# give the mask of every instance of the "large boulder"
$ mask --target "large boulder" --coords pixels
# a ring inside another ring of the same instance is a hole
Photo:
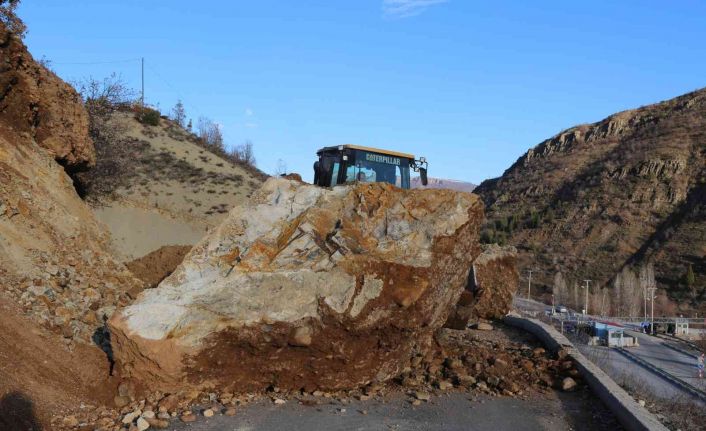
[[[446,190],[403,190],[383,183],[363,184],[326,189],[280,178],[272,178],[243,206],[234,208],[224,222],[195,246],[175,272],[154,289],[144,291],[133,304],[115,313],[109,323],[114,356],[123,376],[133,378],[150,389],[168,391],[189,388],[217,387],[237,391],[264,389],[271,385],[291,389],[347,389],[397,376],[414,355],[428,352],[434,331],[442,326],[466,284],[471,263],[480,252],[478,234],[484,207],[476,195]]]
[[[464,329],[470,321],[476,321],[480,319],[498,319],[507,314],[512,305],[513,297],[517,290],[519,283],[519,273],[517,267],[517,250],[511,246],[501,247],[493,243],[492,245],[483,246],[483,251],[473,263],[466,288],[460,297],[458,303],[444,326],[455,329]]]

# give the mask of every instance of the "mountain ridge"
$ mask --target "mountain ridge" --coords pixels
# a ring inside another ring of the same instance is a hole
[[[652,261],[655,266],[658,286],[676,303],[690,302],[693,307],[703,302],[706,267],[703,255],[706,250],[706,234],[698,221],[704,213],[704,185],[706,181],[706,89],[701,89],[669,100],[614,114],[596,123],[579,125],[565,130],[529,149],[499,177],[482,182],[475,191],[486,203],[488,219],[484,232],[485,240],[503,242],[518,246],[523,264],[529,268],[533,261],[540,271],[536,279],[547,293],[556,273],[570,274],[574,281],[593,279],[600,288],[610,286],[616,274],[625,267],[634,268]],[[696,281],[687,287],[682,280],[690,264],[696,274]]]

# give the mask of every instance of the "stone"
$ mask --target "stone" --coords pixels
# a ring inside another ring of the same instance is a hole
[[[203,412],[203,416],[208,417],[213,417],[215,413],[214,410],[209,408],[210,409],[205,409]]]
[[[197,390],[214,384],[222,391],[255,391],[275,384],[284,390],[349,390],[396,377],[412,358],[431,350],[433,333],[443,325],[465,286],[472,260],[480,253],[478,237],[484,207],[476,195],[448,190],[403,190],[385,183],[366,183],[329,189],[272,177],[246,203],[232,209],[227,218],[193,247],[179,267],[156,288],[143,291],[134,303],[116,311],[109,320],[112,348],[120,372],[142,382],[148,390],[171,392],[183,390],[186,382]]]
[[[123,417],[122,422],[124,424],[129,424],[131,423],[142,414],[142,411],[138,409],[127,414]]]
[[[150,410],[144,410],[141,416],[146,419],[149,418],[155,418],[155,414],[154,411]]]
[[[508,313],[512,306],[512,300],[519,284],[519,272],[517,268],[517,250],[510,246],[503,247],[493,244],[483,246],[483,251],[473,262],[467,285],[454,310],[450,315],[444,326],[454,329],[465,329],[471,320],[486,319],[500,319]]]
[[[62,423],[63,421],[64,426],[69,427],[75,427],[79,425],[79,421],[78,420],[75,416],[71,415],[63,418]]]
[[[416,391],[414,394],[415,398],[422,401],[428,401],[431,399],[431,395],[427,392],[420,391]]]
[[[506,369],[508,366],[509,365],[508,362],[501,358],[496,358],[493,363],[493,364],[497,369],[502,370]]]
[[[645,407],[646,403],[645,400],[640,399],[639,401],[638,399],[638,403],[641,407]]]
[[[446,380],[442,380],[438,382],[438,385],[439,389],[443,391],[448,390],[453,388],[453,384],[450,382]]]
[[[478,330],[485,331],[491,331],[493,330],[493,326],[491,324],[483,322],[478,322],[476,326],[477,331]]]
[[[196,421],[196,417],[193,413],[189,412],[185,412],[187,413],[182,414],[180,418],[181,421],[187,423],[193,422]]]
[[[546,353],[546,351],[545,349],[541,347],[536,347],[538,348],[533,349],[533,356],[537,357],[542,356]]]
[[[313,332],[309,326],[301,326],[303,327],[298,327],[293,331],[292,338],[290,342],[291,345],[296,346],[305,347],[311,345]]]
[[[415,399],[411,401],[411,403],[413,406],[417,406],[421,405],[421,401],[419,399]]]
[[[235,416],[236,414],[236,409],[234,408],[228,408],[224,411],[224,415],[227,416]]]
[[[159,429],[165,429],[169,427],[169,422],[167,419],[163,418],[145,418],[145,419],[152,428]]]
[[[171,412],[175,410],[178,406],[180,401],[178,396],[174,394],[170,394],[161,399],[158,404],[160,412],[165,411]]]
[[[150,425],[145,418],[141,417],[140,416],[137,420],[136,425],[138,430],[140,431],[144,431],[151,427],[150,426]]]
[[[499,385],[500,384],[500,380],[498,377],[494,376],[488,376],[486,380],[487,385],[491,387],[495,387]]]
[[[122,381],[118,387],[118,395],[122,397],[126,397],[133,400],[135,396],[135,387],[133,382],[129,381]]]
[[[563,391],[572,391],[577,385],[576,381],[572,378],[571,377],[568,377],[564,378],[561,384],[561,387]]]
[[[129,404],[130,400],[128,397],[118,395],[114,397],[114,403],[117,408],[121,408]]]
[[[285,400],[277,398],[278,399],[274,399],[274,404],[279,405],[285,404],[286,402]]]

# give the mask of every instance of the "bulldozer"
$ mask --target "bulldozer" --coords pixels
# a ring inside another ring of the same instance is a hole
[[[428,161],[423,157],[417,159],[412,154],[355,145],[340,145],[322,148],[317,151],[318,159],[314,164],[314,184],[323,187],[333,187],[337,185],[359,182],[386,182],[404,189],[411,189],[410,170],[419,173],[422,185],[426,186],[428,182],[427,177]]]

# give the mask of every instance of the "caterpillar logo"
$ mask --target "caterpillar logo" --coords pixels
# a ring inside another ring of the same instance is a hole
[[[400,158],[385,155],[366,153],[366,160],[373,162],[389,164],[398,166],[402,164]]]

